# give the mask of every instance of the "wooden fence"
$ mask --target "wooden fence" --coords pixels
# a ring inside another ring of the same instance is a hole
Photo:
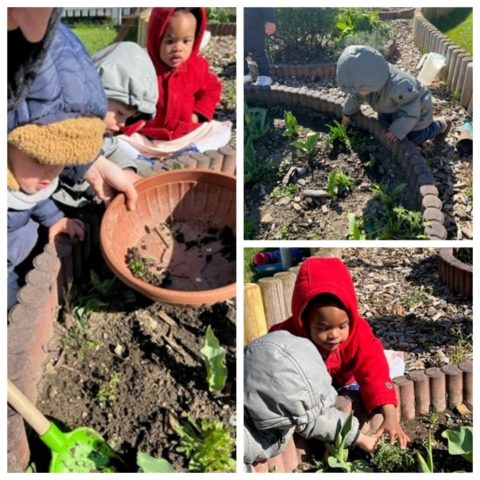
[[[415,43],[422,53],[434,52],[441,54],[446,58],[446,67],[443,71],[442,80],[446,82],[452,94],[468,112],[471,116],[473,113],[473,56],[453,42],[426,19],[419,8],[417,9],[414,17],[413,34]]]

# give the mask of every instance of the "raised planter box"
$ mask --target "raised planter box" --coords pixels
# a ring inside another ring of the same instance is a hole
[[[37,397],[37,385],[43,373],[43,365],[49,356],[48,344],[51,339],[59,308],[63,305],[65,294],[72,282],[84,272],[85,263],[91,252],[99,249],[99,232],[100,218],[94,213],[83,219],[87,227],[86,239],[82,242],[63,239],[54,245],[50,244],[46,245],[43,252],[34,259],[33,268],[26,276],[26,284],[18,292],[18,302],[10,311],[8,315],[7,360],[8,376],[27,397],[35,404]],[[7,432],[8,472],[23,472],[29,464],[30,453],[24,421],[14,410],[9,407]],[[236,150],[229,146],[216,150],[208,151],[202,154],[191,154],[180,157],[176,161],[186,166],[208,169],[234,175],[236,168]],[[171,168],[177,168],[172,164]]]
[[[409,187],[416,192],[417,207],[422,213],[422,218],[430,224],[425,228],[424,233],[428,238],[443,240],[447,238],[447,231],[444,225],[445,217],[442,211],[442,203],[429,166],[418,147],[408,140],[392,143],[385,140],[385,131],[376,118],[376,113],[370,108],[353,117],[355,124],[374,135],[375,138],[391,152],[393,158],[405,174],[408,180]],[[305,87],[299,88],[275,85],[269,88],[255,87],[251,85],[245,85],[244,89],[245,101],[255,104],[274,105],[284,105],[290,107],[300,106],[307,107],[315,111],[326,113],[334,117],[341,118],[343,109],[343,98],[309,89]]]

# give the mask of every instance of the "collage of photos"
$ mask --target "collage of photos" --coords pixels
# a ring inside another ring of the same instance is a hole
[[[149,6],[53,7],[6,5],[7,33],[7,255],[5,368],[7,403],[5,473],[120,473],[223,474],[232,479],[248,473],[380,472],[473,472],[473,7],[344,7],[267,5],[257,9],[239,1],[216,7]]]

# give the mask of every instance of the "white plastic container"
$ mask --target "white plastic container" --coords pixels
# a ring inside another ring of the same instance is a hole
[[[418,65],[417,64],[417,69],[421,69],[421,70],[417,77],[422,83],[428,86],[436,79],[438,75],[441,70],[446,64],[446,60],[444,56],[437,53],[431,52],[423,55]]]

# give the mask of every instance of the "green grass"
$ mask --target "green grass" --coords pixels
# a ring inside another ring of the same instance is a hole
[[[263,248],[244,248],[244,283],[250,283],[254,282],[258,279],[257,277],[258,273],[254,270],[253,261],[253,257],[258,253],[264,250]]]
[[[454,42],[471,54],[473,54],[473,13],[472,8],[456,8],[452,14],[440,17],[431,21],[439,30],[450,38]]]
[[[107,20],[98,21],[94,20],[88,21],[82,20],[67,23],[72,30],[80,39],[86,48],[89,54],[92,55],[104,48],[113,42],[120,27],[114,26],[112,22]],[[136,34],[131,29],[126,39],[124,40],[129,40],[136,41]],[[135,38],[130,38],[133,34]]]

